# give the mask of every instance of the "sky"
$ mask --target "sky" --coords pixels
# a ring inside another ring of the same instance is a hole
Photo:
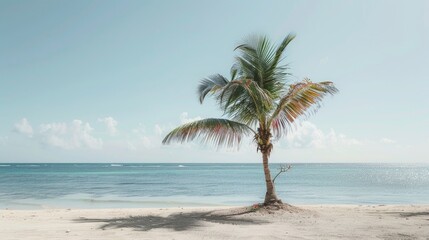
[[[300,122],[288,136],[275,142],[270,161],[281,163],[320,162],[429,163],[429,102],[428,98],[429,20],[429,1],[423,1],[213,1],[83,1],[44,0],[40,1],[15,1],[1,0],[0,5],[0,162],[260,162],[261,158],[251,140],[245,140],[239,149],[219,149],[196,142],[163,146],[160,141],[172,129],[180,124],[208,117],[221,117],[222,113],[212,99],[200,105],[196,92],[199,81],[209,75],[219,73],[228,76],[235,55],[234,48],[251,34],[267,35],[275,43],[279,43],[290,31],[298,35],[287,48],[284,63],[290,64],[292,76],[287,80],[292,83],[308,77],[313,81],[333,81],[340,91],[336,96],[325,98],[322,108],[313,116]]]

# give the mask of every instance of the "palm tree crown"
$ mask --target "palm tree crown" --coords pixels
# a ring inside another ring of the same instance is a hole
[[[321,100],[328,94],[334,95],[338,90],[331,82],[312,82],[308,79],[291,84],[286,81],[289,74],[287,65],[282,65],[285,49],[294,38],[295,34],[290,34],[277,46],[271,44],[267,37],[257,36],[250,38],[243,44],[236,47],[239,52],[231,69],[230,80],[219,74],[213,75],[203,79],[198,87],[199,100],[202,104],[206,96],[213,96],[228,119],[209,118],[188,123],[178,127],[172,131],[164,138],[163,143],[167,144],[173,141],[185,142],[198,138],[204,142],[211,142],[218,146],[226,146],[231,147],[239,145],[244,136],[252,136],[257,144],[257,150],[262,152],[267,186],[266,204],[279,201],[275,195],[274,189],[268,167],[268,160],[272,147],[271,139],[273,135],[277,138],[285,135],[298,118],[308,116],[320,107]]]

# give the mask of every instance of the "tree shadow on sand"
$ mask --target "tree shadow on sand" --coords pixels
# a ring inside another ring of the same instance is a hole
[[[132,216],[121,218],[80,218],[75,220],[76,222],[83,223],[103,223],[99,228],[103,230],[117,228],[131,228],[138,231],[148,231],[152,229],[157,229],[161,228],[168,229],[172,229],[176,231],[182,231],[203,226],[203,224],[208,222],[221,224],[242,225],[263,224],[268,222],[266,221],[258,220],[247,217],[239,216],[250,212],[245,212],[230,214],[218,214],[211,212],[200,212],[178,213],[170,214],[169,216],[165,217],[153,215],[137,216]]]
[[[428,220],[429,221],[429,215],[429,211],[423,211],[419,212],[388,212],[388,214],[394,214],[404,218],[413,217],[428,217],[426,220]]]

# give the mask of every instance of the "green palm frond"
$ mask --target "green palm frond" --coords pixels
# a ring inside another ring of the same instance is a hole
[[[229,83],[229,80],[227,79],[223,76],[219,74],[215,74],[217,75],[213,75],[206,78],[201,81],[198,87],[197,92],[199,96],[200,103],[204,103],[203,102],[208,93],[214,94],[221,89]]]
[[[282,59],[284,51],[289,44],[296,36],[295,34],[291,33],[287,35],[282,42],[278,47],[276,50],[275,56],[272,63],[271,68],[273,68],[273,69],[277,67],[279,63]]]
[[[274,58],[275,48],[270,43],[268,39],[264,36],[252,36],[247,39],[245,44],[240,45],[235,49],[240,51],[240,56],[236,56],[236,61],[239,66],[241,70],[240,74],[241,74],[240,78],[250,78],[257,82],[259,86],[264,87],[264,77],[265,71],[269,68],[273,58]]]
[[[271,126],[274,134],[277,138],[284,134],[287,130],[295,121],[295,120],[301,116],[307,116],[312,114],[318,109],[323,98],[328,94],[332,95],[338,92],[338,89],[334,86],[332,82],[324,82],[314,83],[307,79],[303,81],[292,85],[290,85],[289,91],[279,102],[269,121],[268,126]]]
[[[250,134],[257,134],[251,128],[244,124],[237,122],[225,119],[221,119],[209,118],[210,119],[205,119],[188,123],[178,127],[170,132],[163,140],[163,144],[168,144],[174,141],[181,142],[181,143],[194,140],[194,139],[198,138],[204,143],[213,143],[219,147],[223,146],[232,147],[236,146],[238,147],[243,137]]]
[[[234,80],[224,87],[218,97],[219,103],[226,114],[234,119],[247,124],[250,124],[254,121],[258,121],[269,112],[273,104],[272,98],[268,92],[258,86],[258,84],[250,79],[245,79],[241,80]],[[247,109],[251,111],[244,111],[241,109]]]
[[[265,83],[266,87],[270,89],[270,92],[274,92],[277,93],[275,97],[278,98],[284,93],[285,84],[287,79],[287,76],[292,75],[288,72],[289,68],[288,65],[279,65],[285,57],[284,52],[286,48],[292,41],[295,37],[295,34],[288,34],[277,48],[275,55],[271,63],[271,65],[267,70],[265,76]]]
[[[240,51],[240,55],[236,57],[236,61],[235,65],[238,70],[238,78],[245,79],[249,78],[256,82],[260,87],[269,92],[274,100],[280,98],[284,90],[286,77],[290,74],[287,72],[288,68],[286,65],[281,66],[279,65],[283,58],[285,49],[296,36],[293,34],[289,34],[281,43],[278,47],[270,43],[266,37],[262,36],[258,36],[248,39],[245,44],[240,45],[235,49]]]

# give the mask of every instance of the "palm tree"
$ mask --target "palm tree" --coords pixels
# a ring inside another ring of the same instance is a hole
[[[312,82],[308,79],[294,83],[288,83],[287,78],[290,74],[287,65],[281,65],[286,47],[295,38],[295,34],[289,34],[278,46],[272,45],[266,37],[258,36],[249,39],[243,44],[236,47],[239,52],[231,69],[231,78],[228,79],[219,74],[213,75],[202,80],[198,88],[199,99],[202,104],[207,95],[214,97],[227,118],[210,118],[187,123],[171,131],[163,140],[163,144],[168,144],[173,141],[186,142],[199,138],[204,143],[211,142],[218,146],[238,147],[244,136],[252,136],[257,146],[257,151],[261,152],[266,185],[266,192],[264,206],[282,202],[276,194],[269,168],[268,161],[273,148],[272,139],[277,140],[288,132],[299,117],[307,117],[316,111],[320,106],[321,100],[328,94],[332,95],[338,91],[332,82]]]

